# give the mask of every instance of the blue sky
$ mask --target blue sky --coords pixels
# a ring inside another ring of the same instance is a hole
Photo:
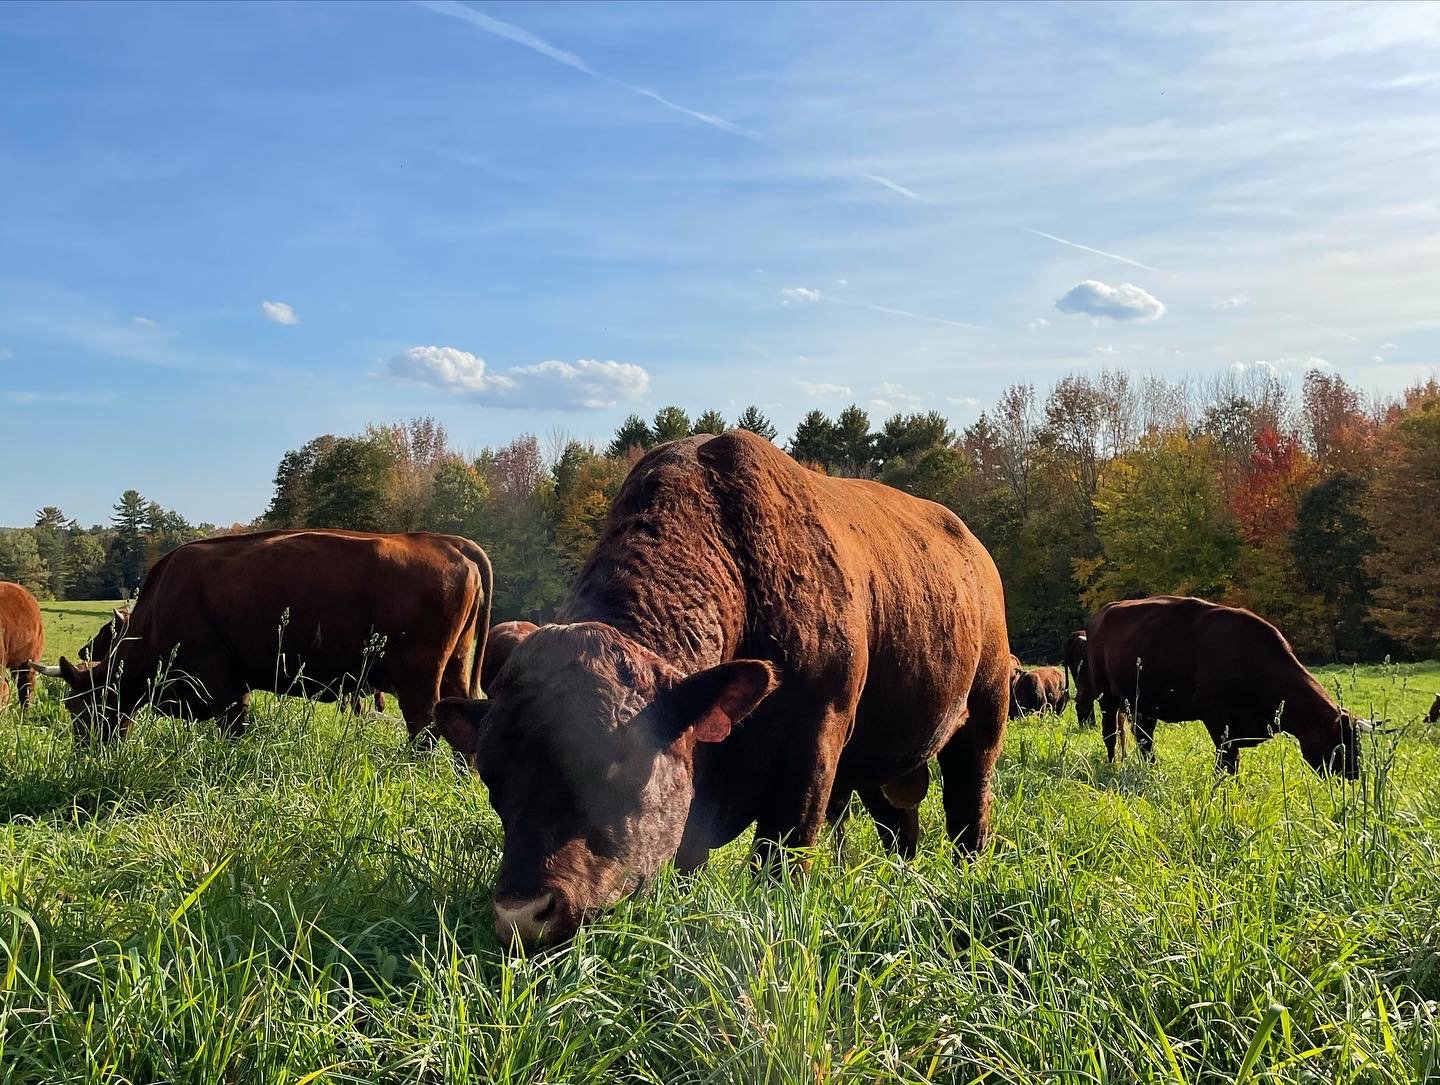
[[[627,412],[762,404],[785,433],[807,408],[938,409],[965,424],[1007,384],[1114,366],[1173,375],[1329,365],[1366,391],[1391,392],[1435,370],[1440,343],[1440,5],[1042,5],[476,4],[0,5],[0,458],[0,524],[23,524],[46,502],[93,523],[127,486],[201,521],[248,519],[264,509],[278,456],[314,435],[431,413],[463,450],[553,430],[603,440]]]

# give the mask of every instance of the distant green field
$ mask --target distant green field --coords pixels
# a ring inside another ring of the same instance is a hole
[[[110,618],[114,609],[123,604],[113,601],[48,601],[40,604],[45,627],[45,663],[55,663],[61,655],[74,659],[79,648],[88,641]]]
[[[449,756],[408,754],[398,724],[350,719],[308,702],[260,697],[251,731],[232,744],[210,726],[145,716],[127,741],[104,751],[75,751],[53,682],[32,711],[0,710],[0,1082],[804,1082],[1419,1082],[1440,1077],[1440,733],[1417,723],[1440,684],[1440,665],[1326,669],[1320,675],[1349,705],[1407,728],[1369,741],[1360,783],[1318,779],[1286,738],[1245,753],[1237,779],[1216,779],[1210,742],[1199,725],[1160,725],[1157,765],[1106,766],[1097,732],[1077,729],[1073,714],[1014,723],[997,779],[993,846],[975,862],[955,864],[941,844],[938,794],[926,799],[923,855],[907,868],[885,857],[860,815],[840,856],[827,843],[809,877],[753,879],[740,841],[693,879],[671,876],[558,950],[527,958],[501,952],[490,929],[488,895],[499,854],[499,829],[477,781],[458,775]],[[52,659],[93,634],[111,604],[50,604]]]

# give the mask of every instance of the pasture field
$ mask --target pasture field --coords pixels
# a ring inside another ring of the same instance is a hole
[[[498,827],[478,782],[458,773],[449,755],[406,752],[399,723],[353,719],[306,701],[260,697],[249,733],[232,743],[208,726],[148,715],[114,748],[76,752],[54,682],[31,711],[0,711],[0,1082],[666,1082],[991,1081],[1415,1082],[1440,1079],[1440,734],[1416,722],[1440,685],[1440,664],[1324,670],[1322,679],[1362,714],[1387,716],[1403,730],[1367,740],[1363,779],[1354,785],[1315,777],[1287,738],[1246,753],[1237,779],[1216,779],[1210,742],[1199,725],[1160,726],[1157,765],[1105,766],[1098,732],[1078,729],[1072,713],[1012,723],[997,781],[992,846],[974,862],[955,864],[942,843],[936,790],[926,801],[923,855],[909,867],[886,858],[858,805],[843,851],[826,841],[809,876],[751,877],[742,840],[691,880],[672,875],[559,949],[527,957],[501,951],[490,928],[488,894],[499,853]],[[93,606],[96,620],[54,629],[48,658],[77,647],[108,613],[110,604],[47,604],[51,621]]]

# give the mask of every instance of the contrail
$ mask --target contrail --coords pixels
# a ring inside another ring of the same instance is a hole
[[[437,14],[463,21],[485,32],[515,43],[585,75],[634,95],[646,98],[672,111],[716,129],[753,142],[768,142],[764,135],[745,128],[722,116],[688,108],[649,88],[624,81],[596,70],[578,55],[555,45],[521,27],[495,18],[455,0],[414,0],[417,4]],[[926,202],[917,192],[881,175],[864,173],[858,176],[913,201]]]
[[[486,32],[513,42],[586,75],[638,96],[645,97],[673,111],[725,132],[758,142],[762,137],[720,116],[691,109],[669,99],[651,89],[626,82],[597,71],[578,55],[558,47],[520,27],[485,14],[455,0],[415,0],[423,7],[435,13],[466,22]]]
[[[1027,228],[1027,231],[1037,236],[1077,249],[1101,256],[1135,267],[1156,273],[1160,273],[1158,269],[1121,255],[1094,248],[1038,230]]]
[[[918,202],[926,202],[923,197],[914,191],[887,178],[876,174],[865,173],[861,175],[866,179],[905,197]]]

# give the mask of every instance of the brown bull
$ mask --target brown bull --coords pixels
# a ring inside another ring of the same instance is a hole
[[[0,580],[0,708],[9,701],[9,686],[4,672],[9,671],[15,675],[19,703],[27,707],[33,699],[36,674],[34,665],[43,655],[44,633],[41,612],[34,596],[20,584]]]
[[[477,545],[460,537],[426,534],[385,535],[318,530],[265,532],[224,536],[187,544],[166,555],[151,570],[127,623],[115,622],[90,643],[94,661],[79,668],[63,658],[58,669],[72,689],[67,701],[79,738],[122,736],[136,707],[150,698],[160,710],[222,720],[233,735],[242,732],[251,691],[264,690],[334,701],[361,688],[395,694],[412,739],[429,725],[437,698],[479,692],[477,653],[483,655],[493,581],[489,561]]]
[[[1219,768],[1234,773],[1241,749],[1260,743],[1279,730],[1296,736],[1306,761],[1320,771],[1339,769],[1349,778],[1358,774],[1357,730],[1367,726],[1336,705],[1295,656],[1287,641],[1273,625],[1251,612],[1189,597],[1159,597],[1108,604],[1089,624],[1086,668],[1101,707],[1107,753],[1114,760],[1122,714],[1128,714],[1138,749],[1152,758],[1154,722],[1202,720],[1216,745]]]
[[[1050,666],[1036,668],[1018,673],[1012,681],[1010,715],[1012,719],[1025,714],[1048,712],[1060,714],[1069,702],[1069,690],[1065,671],[1059,667]]]
[[[991,777],[1005,727],[1010,666],[1001,582],[990,556],[960,520],[945,508],[872,482],[827,477],[808,471],[761,437],[735,431],[663,445],[636,463],[619,494],[600,539],[559,611],[560,624],[541,627],[513,649],[486,701],[445,700],[436,708],[437,727],[480,772],[505,831],[494,903],[498,937],[552,942],[643,884],[670,858],[689,871],[754,824],[757,859],[762,865],[779,844],[809,846],[851,793],[858,792],[896,844],[913,846],[930,757],[939,756],[948,833],[959,848],[972,851],[985,841]]]

